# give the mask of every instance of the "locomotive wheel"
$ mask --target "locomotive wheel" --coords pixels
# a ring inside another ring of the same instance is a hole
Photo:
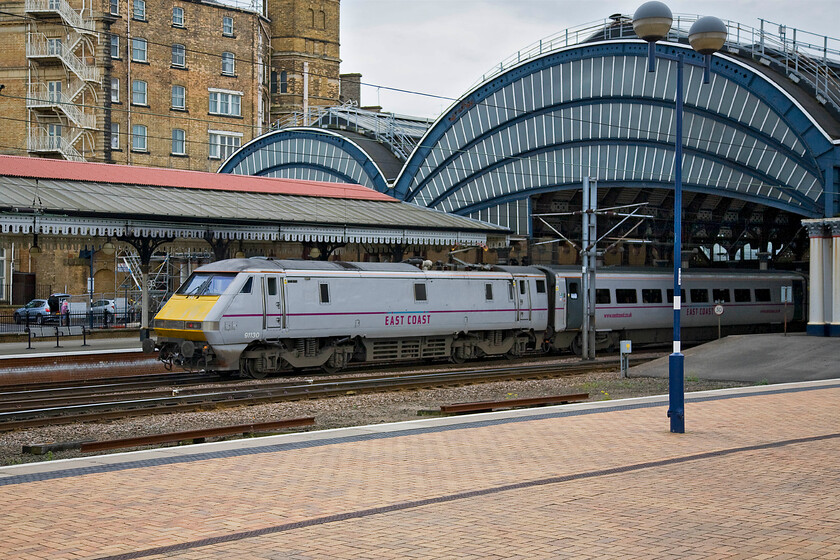
[[[247,359],[242,361],[242,372],[244,376],[249,377],[255,379],[263,379],[268,376],[268,372],[259,370],[254,367],[253,360]]]

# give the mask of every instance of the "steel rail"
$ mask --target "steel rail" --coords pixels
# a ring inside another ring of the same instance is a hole
[[[199,410],[211,410],[217,408],[349,395],[360,393],[461,385],[502,380],[569,376],[601,370],[618,369],[617,364],[610,362],[594,362],[582,364],[545,364],[533,366],[513,366],[472,370],[456,370],[440,373],[429,373],[337,380],[302,382],[273,388],[251,387],[235,391],[226,390],[214,391],[207,390],[193,394],[139,399],[62,407],[52,407],[0,413],[0,431],[81,422],[88,422],[126,417]]]

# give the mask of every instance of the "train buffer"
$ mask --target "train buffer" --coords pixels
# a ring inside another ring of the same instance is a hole
[[[511,399],[507,399],[500,401],[486,401],[466,403],[458,403],[447,405],[441,405],[439,414],[460,414],[465,413],[488,412],[496,410],[524,407],[556,405],[584,401],[590,397],[588,393],[572,394],[529,398]]]

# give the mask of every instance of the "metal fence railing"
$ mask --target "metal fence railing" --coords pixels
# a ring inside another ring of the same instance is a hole
[[[21,315],[10,311],[0,314],[0,333],[26,333],[29,328],[60,326],[83,326],[90,330],[97,330],[121,328],[140,328],[139,315],[134,309],[113,313],[106,311],[92,311],[61,314],[55,314],[35,316]]]

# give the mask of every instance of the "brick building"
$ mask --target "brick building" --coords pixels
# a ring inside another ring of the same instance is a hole
[[[0,153],[54,158],[213,171],[234,149],[267,130],[271,122],[309,106],[338,104],[339,100],[339,0],[269,0],[252,10],[204,0],[98,0],[92,3],[73,0],[15,0],[0,2],[0,114],[6,131]]]

